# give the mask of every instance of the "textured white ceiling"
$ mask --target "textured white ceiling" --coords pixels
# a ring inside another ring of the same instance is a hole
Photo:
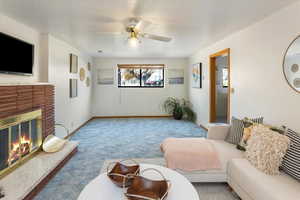
[[[92,56],[113,57],[186,57],[190,55],[200,48],[218,40],[269,15],[279,9],[299,0],[188,0],[0,0],[0,12],[39,30],[44,33],[50,33],[80,48]],[[165,43],[144,38],[138,48],[133,48],[126,44],[126,35],[109,34],[109,32],[124,32],[124,21],[130,17],[139,17],[145,20],[152,22],[152,24],[146,28],[145,32],[171,37],[174,39],[169,43]],[[96,53],[99,49],[103,50],[102,54]],[[108,32],[104,35],[100,32]]]

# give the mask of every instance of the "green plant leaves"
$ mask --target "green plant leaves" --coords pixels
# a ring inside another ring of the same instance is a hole
[[[188,100],[184,99],[185,98],[180,99],[173,97],[168,97],[163,104],[163,110],[169,114],[172,114],[175,118],[175,114],[177,119],[180,113],[182,115],[184,119],[191,121],[195,121],[196,117],[196,116],[192,109],[191,108],[191,104]]]

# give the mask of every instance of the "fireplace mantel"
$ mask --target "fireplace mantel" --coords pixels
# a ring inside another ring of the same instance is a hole
[[[30,85],[32,86],[35,85],[51,85],[53,84],[42,82],[27,82],[29,83],[23,82],[15,82],[13,83],[0,83],[0,86],[24,86],[28,85],[26,86]]]

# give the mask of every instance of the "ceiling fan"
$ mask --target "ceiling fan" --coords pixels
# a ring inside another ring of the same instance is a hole
[[[143,31],[144,27],[145,28],[151,24],[151,22],[145,21],[141,19],[137,18],[130,18],[128,19],[126,24],[125,27],[126,34],[128,34],[128,41],[131,46],[137,46],[140,42],[141,44],[141,38],[145,38],[158,41],[165,42],[170,42],[172,39],[173,38],[161,36],[153,34],[145,33]],[[115,33],[110,33],[113,34],[117,34]]]

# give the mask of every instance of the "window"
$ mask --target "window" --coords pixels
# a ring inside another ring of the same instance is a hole
[[[222,80],[223,84],[223,88],[227,88],[229,84],[228,77],[228,68],[223,68],[222,72],[222,76],[223,82]]]
[[[118,87],[134,87],[153,88],[160,88],[164,87],[164,65],[158,64],[160,65],[118,65]]]

